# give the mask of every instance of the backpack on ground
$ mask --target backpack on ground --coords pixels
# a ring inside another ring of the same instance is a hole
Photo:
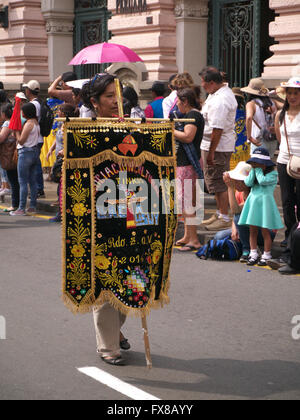
[[[200,248],[196,255],[200,258],[206,260],[210,258],[216,260],[223,260],[232,261],[237,260],[241,257],[242,253],[242,244],[239,242],[233,241],[230,236],[229,236],[224,239],[220,240],[214,240],[216,239],[209,240],[207,244]]]

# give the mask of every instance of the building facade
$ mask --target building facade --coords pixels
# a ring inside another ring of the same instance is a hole
[[[86,0],[3,0],[0,4],[0,78],[9,90],[19,89],[20,85],[30,79],[38,79],[45,87],[61,73],[73,69],[67,65],[76,52],[88,45],[108,41],[126,45],[142,57],[144,63],[114,64],[108,70],[117,73],[124,82],[135,87],[139,93],[146,92],[154,80],[168,80],[170,75],[177,72],[189,71],[198,83],[198,72],[207,64],[216,66],[228,73],[231,86],[247,85],[250,78],[262,76],[270,87],[276,86],[281,81],[300,73],[300,0]],[[85,78],[102,69],[100,65],[75,67],[79,77]]]

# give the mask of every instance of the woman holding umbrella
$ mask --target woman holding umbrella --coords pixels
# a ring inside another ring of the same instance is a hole
[[[97,345],[97,351],[100,355],[103,361],[109,364],[116,365],[124,365],[124,360],[121,355],[120,349],[127,350],[131,347],[120,331],[121,327],[125,323],[126,317],[113,307],[110,303],[106,302],[99,308],[94,308],[93,313],[96,333]],[[85,105],[96,113],[97,117],[104,117],[111,118],[118,115],[118,103],[115,82],[116,77],[108,74],[106,75],[97,75],[89,82],[83,85],[82,91],[81,95]]]

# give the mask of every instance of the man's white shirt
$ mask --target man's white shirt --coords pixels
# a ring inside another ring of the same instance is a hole
[[[236,138],[235,127],[236,113],[238,104],[232,91],[226,83],[226,85],[213,94],[209,95],[205,102],[201,111],[205,121],[205,125],[203,139],[201,145],[201,150],[208,151],[210,150],[211,140],[213,129],[222,129],[223,131],[220,142],[215,152],[234,152],[235,148]]]

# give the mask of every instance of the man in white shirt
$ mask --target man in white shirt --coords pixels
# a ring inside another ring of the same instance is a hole
[[[209,193],[215,194],[217,206],[217,213],[208,220],[202,222],[207,230],[221,230],[230,228],[231,222],[229,215],[229,207],[228,190],[226,185],[223,180],[223,173],[229,171],[231,156],[235,149],[236,138],[235,129],[235,123],[237,106],[237,102],[233,93],[228,84],[224,82],[222,75],[217,69],[210,67],[202,70],[200,74],[202,81],[202,86],[209,95],[202,109],[202,113],[205,121],[205,126],[203,138],[201,146],[204,169],[205,180]]]
[[[25,90],[25,94],[29,102],[33,103],[35,105],[37,117],[40,123],[41,111],[41,104],[38,98],[40,91],[40,84],[37,80],[32,80],[22,86]],[[44,188],[44,183],[42,166],[40,161],[37,171],[38,198],[42,198],[45,197]],[[40,134],[38,145],[40,152],[43,146],[44,140]]]
[[[172,85],[172,81],[177,77],[177,74],[175,74],[170,77],[168,86],[171,91],[170,95],[164,99],[163,104],[163,110],[164,118],[167,119],[169,118],[170,112],[172,108],[173,108],[177,101],[177,92],[176,88]]]

